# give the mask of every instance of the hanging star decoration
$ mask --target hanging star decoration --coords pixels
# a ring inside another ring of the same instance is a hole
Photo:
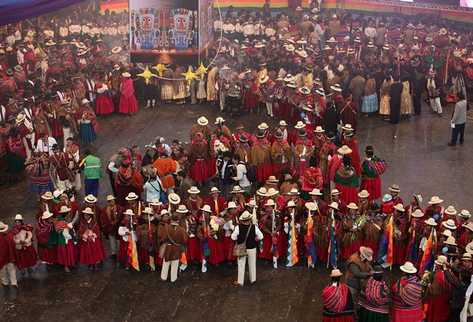
[[[165,70],[166,72],[167,68],[164,64],[160,63],[157,64],[157,65],[152,68],[155,69],[158,73],[159,77],[162,77]]]
[[[137,76],[142,77],[145,79],[145,83],[148,84],[149,84],[150,79],[153,77],[157,77],[157,75],[153,74],[149,69],[147,65],[145,69],[141,74],[137,74]]]
[[[189,83],[197,77],[197,74],[193,72],[192,68],[193,67],[189,66],[187,72],[182,74],[185,78],[185,80]]]
[[[203,63],[200,63],[200,64],[196,71],[196,75],[198,76],[202,76],[206,74],[208,69],[208,68],[203,65]]]

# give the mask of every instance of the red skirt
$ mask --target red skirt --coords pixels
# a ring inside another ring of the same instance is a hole
[[[247,111],[251,110],[257,107],[258,103],[259,103],[257,95],[251,91],[247,91],[244,95],[243,102],[244,100],[244,106]]]
[[[286,234],[282,233],[280,233],[278,237],[278,242],[277,246],[278,250],[278,258],[285,258],[287,253],[288,247],[288,239]]]
[[[393,308],[391,318],[392,318],[391,322],[419,322],[423,321],[423,312],[421,308],[411,309],[410,309]]]
[[[323,316],[322,318],[322,322],[353,322],[355,321],[353,315],[343,315],[345,316],[333,317],[329,317]]]
[[[196,237],[190,237],[192,238],[188,238],[187,245],[187,249],[186,253],[188,262],[201,262],[203,258],[200,240]]]
[[[263,233],[263,246],[261,250],[260,249],[259,257],[264,259],[271,260],[272,260],[273,255],[272,248],[272,238],[271,234],[265,233]]]
[[[38,257],[35,249],[32,245],[21,250],[15,249],[16,266],[20,269],[23,269],[32,267],[36,265]]]
[[[101,240],[97,238],[95,241],[85,241],[81,240],[79,244],[80,253],[79,260],[80,264],[85,265],[94,265],[104,260],[105,254],[103,245]]]
[[[341,192],[340,198],[343,203],[348,204],[351,202],[357,203],[358,201],[358,189],[357,187],[353,187],[345,186],[340,184],[336,184],[336,188]]]
[[[224,237],[223,242],[224,257],[225,261],[233,261],[236,259],[233,253],[235,243],[236,242],[232,240],[231,237]]]
[[[222,263],[225,259],[224,254],[223,241],[208,237],[208,245],[210,254],[209,255],[208,262],[213,265],[216,265]]]
[[[375,200],[381,197],[381,179],[379,176],[375,178],[364,178],[362,181],[360,190],[364,190],[364,189],[368,191],[370,195],[369,194],[369,199],[371,200]]]
[[[119,112],[124,114],[135,113],[138,111],[138,105],[135,96],[127,97],[126,97],[122,95],[120,98],[119,107]]]
[[[300,161],[296,163],[296,173],[299,177],[303,175],[307,167],[307,161],[305,160],[300,160]]]
[[[63,128],[61,122],[58,120],[60,119],[56,119],[52,118],[50,122],[51,130],[52,137],[59,138],[63,137]]]
[[[355,240],[348,245],[344,247],[341,247],[341,258],[343,259],[347,259],[352,255],[357,252],[358,252],[361,245],[361,241],[357,240]]]
[[[124,239],[120,239],[119,243],[118,258],[118,262],[123,265],[125,266],[128,265],[128,242],[123,240]]]
[[[407,244],[395,241],[393,247],[393,264],[396,265],[403,265],[405,261],[407,253]]]
[[[278,179],[279,179],[281,175],[284,170],[288,170],[288,163],[273,163],[272,166],[272,174]]]
[[[264,164],[256,166],[256,178],[258,183],[263,183],[272,175],[273,171],[273,167],[271,163],[269,162]]]
[[[69,240],[66,245],[58,245],[57,248],[57,264],[69,267],[75,266],[76,262],[76,250],[74,244],[71,240]]]
[[[107,95],[98,95],[96,99],[96,114],[99,115],[105,115],[113,113],[114,109],[114,107],[112,99]]]
[[[57,249],[56,247],[50,248],[46,247],[38,246],[38,255],[40,260],[44,262],[49,264],[53,264],[57,262]]]
[[[206,179],[213,177],[216,174],[217,170],[216,164],[216,160],[215,158],[211,158],[207,160],[206,159],[207,169],[207,173],[206,171],[207,176]]]
[[[328,257],[328,246],[324,247],[319,246],[321,245],[316,245],[316,249],[317,259],[322,262],[325,263],[327,263]]]
[[[197,159],[192,165],[190,171],[190,175],[193,180],[198,183],[203,183],[208,177],[208,162],[204,159]]]

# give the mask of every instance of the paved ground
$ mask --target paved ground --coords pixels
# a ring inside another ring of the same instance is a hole
[[[326,281],[326,273],[307,272],[303,267],[275,270],[265,263],[258,265],[258,283],[254,286],[242,289],[234,289],[230,284],[236,274],[236,268],[223,267],[212,268],[205,276],[193,269],[185,272],[177,285],[173,286],[160,282],[157,273],[133,273],[114,269],[112,263],[106,262],[103,272],[89,273],[82,270],[66,276],[59,270],[46,271],[44,267],[40,267],[31,279],[23,279],[18,295],[12,292],[0,293],[5,302],[0,308],[1,321],[47,321],[65,319],[72,321],[143,321],[148,320],[171,321],[213,321],[217,320],[238,321],[319,321],[321,309],[320,292]],[[443,117],[434,116],[425,108],[421,117],[413,117],[395,126],[384,122],[376,117],[361,117],[358,136],[361,142],[361,150],[367,144],[374,144],[377,154],[389,161],[389,169],[382,179],[385,187],[394,182],[401,186],[401,195],[406,200],[414,193],[421,192],[425,200],[435,193],[459,209],[464,208],[473,210],[472,188],[473,176],[471,161],[473,154],[472,136],[473,120],[471,115],[466,130],[465,146],[447,147],[449,135],[449,116],[452,110],[447,108]],[[158,111],[144,110],[134,117],[113,116],[100,120],[101,131],[95,146],[100,156],[105,160],[121,146],[136,143],[142,146],[158,135],[165,136],[169,141],[175,137],[184,140],[188,139],[188,128],[201,115],[206,115],[212,122],[218,114],[215,108],[204,106],[166,106]],[[1,190],[0,199],[1,208],[0,219],[10,222],[16,212],[22,212],[29,221],[35,206],[35,197],[27,192],[26,181],[12,187]],[[252,115],[229,120],[230,127],[242,122],[251,130],[266,117]],[[101,187],[101,195],[106,194],[110,189],[105,179]],[[324,268],[319,267],[317,271],[324,272]]]

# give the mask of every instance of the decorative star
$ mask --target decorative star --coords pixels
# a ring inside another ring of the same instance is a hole
[[[166,72],[167,68],[164,64],[160,63],[157,64],[157,65],[152,68],[156,70],[157,70],[159,76],[162,77],[165,70]]]
[[[148,84],[149,84],[149,80],[153,77],[157,77],[157,75],[153,74],[149,69],[147,65],[145,69],[142,73],[137,75],[137,76],[142,77],[145,79],[145,83]]]
[[[182,74],[185,78],[185,80],[189,82],[189,83],[197,77],[197,74],[192,71],[192,67],[189,66],[189,67],[186,73],[182,73]]]
[[[208,68],[204,66],[202,62],[201,62],[199,66],[196,71],[196,75],[198,76],[202,76],[206,74],[208,69]]]

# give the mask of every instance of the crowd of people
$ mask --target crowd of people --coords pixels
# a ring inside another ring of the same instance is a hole
[[[62,266],[67,273],[80,265],[96,271],[109,253],[118,266],[131,270],[161,270],[161,278],[173,282],[191,265],[196,265],[205,274],[210,264],[237,263],[238,271],[237,286],[244,286],[246,264],[251,284],[256,282],[256,261],[269,261],[274,267],[304,265],[312,272],[317,264],[333,268],[331,284],[323,290],[324,321],[392,321],[469,321],[473,316],[470,306],[473,244],[473,224],[469,210],[446,207],[438,195],[425,201],[419,193],[402,200],[400,187],[393,183],[383,195],[381,177],[389,166],[369,144],[361,152],[356,135],[359,113],[380,114],[394,124],[404,116],[421,113],[422,99],[426,99],[433,112],[441,115],[446,103],[455,103],[466,112],[467,102],[473,99],[473,60],[470,30],[443,22],[427,20],[413,24],[398,17],[374,17],[322,13],[316,8],[297,8],[293,13],[273,15],[269,12],[228,10],[222,19],[215,21],[215,33],[224,35],[215,47],[215,64],[204,68],[191,80],[180,77],[187,68],[160,63],[154,66],[159,77],[145,78],[147,65],[127,63],[123,58],[126,51],[126,15],[101,15],[85,9],[66,19],[36,19],[34,28],[25,23],[6,27],[0,50],[2,148],[11,174],[21,170],[25,163],[33,191],[39,195],[38,209],[33,223],[26,223],[21,214],[14,216],[12,227],[0,222],[0,273],[3,286],[17,286],[16,268],[26,277],[38,263]],[[109,159],[104,173],[102,160],[88,147],[97,134],[97,115],[137,113],[139,100],[150,109],[166,102],[212,103],[223,112],[264,112],[280,121],[275,129],[263,121],[252,134],[242,124],[231,130],[222,116],[211,123],[202,115],[189,131],[189,145],[174,139],[169,145],[161,136],[141,151],[138,146],[124,147]],[[392,286],[383,279],[385,267],[399,266],[404,275]],[[462,144],[465,118],[459,111],[451,123]],[[107,174],[112,191],[101,204],[98,199],[100,182]],[[81,200],[82,182],[86,196]]]

